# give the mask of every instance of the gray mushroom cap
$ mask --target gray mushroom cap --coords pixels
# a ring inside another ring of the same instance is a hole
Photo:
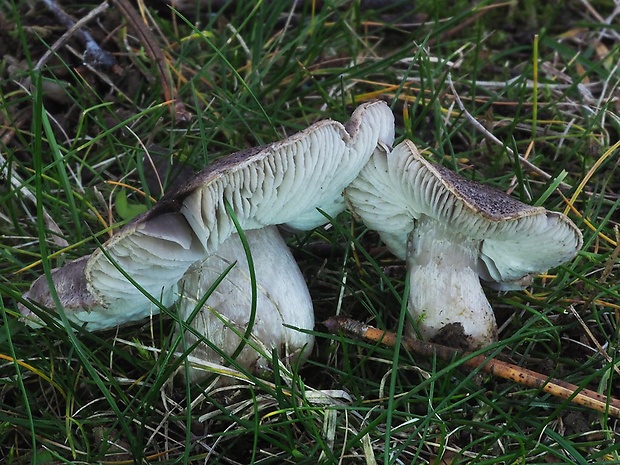
[[[353,180],[379,143],[391,144],[394,136],[393,114],[384,102],[375,101],[358,106],[347,125],[330,120],[320,121],[307,129],[271,145],[230,155],[213,163],[177,190],[166,195],[150,210],[123,228],[91,255],[52,271],[52,279],[68,318],[93,330],[109,328],[122,323],[140,320],[159,311],[153,300],[166,307],[174,301],[179,281],[191,266],[215,253],[220,245],[236,232],[234,223],[226,208],[227,202],[243,230],[259,229],[270,225],[285,224],[293,228],[311,229],[327,221],[317,208],[335,216],[344,209],[343,189]],[[53,308],[47,278],[43,276],[33,283],[33,288],[23,296]],[[20,306],[22,313],[31,316],[27,306]]]
[[[371,229],[376,230],[391,251],[400,258],[406,259],[410,274],[410,291],[407,307],[424,339],[433,339],[444,328],[458,323],[467,339],[465,344],[474,349],[493,342],[497,336],[497,327],[492,309],[480,285],[480,278],[503,290],[522,288],[530,282],[532,273],[539,273],[568,261],[576,255],[582,244],[582,234],[567,217],[558,213],[526,205],[497,190],[469,181],[446,169],[425,161],[411,141],[405,141],[388,153],[379,147],[356,179],[345,191],[352,210]]]

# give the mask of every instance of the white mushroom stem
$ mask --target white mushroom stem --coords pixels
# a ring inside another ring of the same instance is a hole
[[[246,333],[251,317],[251,300],[253,291],[246,254],[239,236],[234,234],[221,244],[217,253],[191,268],[180,284],[180,318],[188,323],[196,331],[184,330],[186,344],[191,345],[198,341],[196,334],[201,334],[200,341],[192,355],[211,363],[226,364],[224,355],[231,357],[243,343],[243,348],[236,358],[236,364],[252,372],[259,373],[267,368],[274,349],[284,359],[306,358],[312,350],[313,336],[295,329],[313,330],[314,316],[312,302],[303,276],[289,249],[275,226],[245,232],[253,263],[256,277],[256,299],[255,317],[251,330],[252,340],[243,342],[239,335]],[[232,264],[233,266],[206,301],[193,320],[188,320],[207,291]],[[197,381],[209,374],[197,369],[191,369],[190,374],[192,381]]]
[[[428,340],[434,338],[443,327],[452,323],[462,324],[464,334],[469,336],[468,347],[475,349],[493,342],[497,339],[497,327],[493,311],[482,289],[477,269],[480,241],[451,230],[451,228],[423,215],[416,221],[416,227],[409,236],[408,253],[407,261],[410,272],[411,291],[409,295],[408,309],[423,339]]]

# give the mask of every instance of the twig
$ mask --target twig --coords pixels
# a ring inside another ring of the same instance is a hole
[[[494,376],[513,381],[525,386],[541,390],[553,396],[568,400],[573,403],[620,418],[620,400],[602,395],[597,392],[577,386],[561,380],[547,377],[534,371],[527,369],[483,355],[478,355],[467,359],[462,363],[468,367],[481,370]],[[396,333],[381,330],[352,319],[341,317],[332,317],[323,323],[331,333],[341,332],[369,341],[378,342],[393,348],[396,344]],[[456,358],[469,357],[472,353],[432,343],[403,337],[402,341],[403,347],[409,351],[428,357],[437,357],[446,361],[450,361]]]
[[[83,59],[86,64],[96,67],[112,68],[117,66],[115,59],[110,53],[102,49],[88,32],[82,29],[84,25],[108,8],[108,3],[104,2],[84,17],[77,22],[70,16],[57,4],[55,0],[43,0],[46,5],[62,25],[68,29],[66,33],[44,54],[37,64],[36,69],[40,69],[51,55],[52,51],[57,50],[68,42],[72,36],[76,35],[84,44],[85,48],[83,55]]]

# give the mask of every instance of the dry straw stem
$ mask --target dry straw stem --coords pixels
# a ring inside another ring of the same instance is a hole
[[[128,0],[113,0],[113,4],[119,9],[126,20],[131,26],[155,67],[160,80],[165,101],[172,104],[170,108],[172,114],[177,122],[187,123],[191,120],[192,116],[181,101],[177,97],[177,90],[168,71],[168,63],[165,56],[154,35],[142,19],[138,12]]]
[[[494,376],[513,381],[524,386],[539,389],[556,397],[568,400],[573,403],[620,418],[620,400],[602,395],[597,392],[588,389],[584,389],[570,383],[543,375],[534,371],[527,369],[483,355],[472,356],[472,353],[433,343],[413,339],[403,336],[402,345],[408,351],[428,357],[435,357],[449,362],[457,358],[467,358],[462,362],[465,366],[475,369],[479,369]],[[381,330],[353,319],[342,317],[331,317],[323,323],[331,333],[341,332],[368,341],[380,343],[390,347],[396,347],[397,336],[395,333]]]

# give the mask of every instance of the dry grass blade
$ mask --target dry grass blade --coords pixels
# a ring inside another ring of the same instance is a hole
[[[114,4],[118,7],[137,35],[146,52],[153,62],[157,69],[165,101],[173,103],[171,107],[171,111],[176,121],[181,122],[188,122],[191,118],[190,114],[182,103],[177,100],[177,93],[167,68],[167,60],[161,48],[150,30],[142,21],[139,14],[130,2],[126,0],[114,0]]]
[[[10,182],[14,189],[22,194],[27,199],[36,205],[37,201],[35,194],[27,187],[20,175],[13,170],[10,165],[1,152],[0,153],[0,180],[5,180],[10,179]],[[52,234],[51,239],[55,244],[61,247],[66,247],[70,244],[63,238],[63,234],[59,226],[45,208],[43,209],[44,222]]]
[[[467,111],[454,85],[450,74],[448,74],[448,83],[458,106],[467,120],[479,131],[490,140],[501,147],[505,147],[506,151],[513,155],[514,155],[514,151],[509,147],[507,146],[490,132]],[[520,162],[534,173],[540,176],[546,180],[549,180],[553,177],[532,163],[525,157],[520,154],[517,154]],[[565,190],[569,190],[573,187],[566,183],[562,182],[558,186]]]
[[[553,396],[568,400],[573,403],[620,418],[620,400],[602,395],[597,392],[577,386],[559,379],[551,378],[534,371],[482,355],[478,355],[467,359],[462,363],[468,367],[481,370],[494,376],[513,381],[524,386],[539,389]],[[387,346],[395,347],[397,338],[395,333],[381,330],[355,320],[344,317],[333,317],[323,322],[330,332],[336,333],[340,330],[348,334],[368,341],[379,342]],[[446,361],[469,356],[472,353],[433,343],[403,337],[402,341],[403,347],[409,351],[428,357],[437,357]]]

